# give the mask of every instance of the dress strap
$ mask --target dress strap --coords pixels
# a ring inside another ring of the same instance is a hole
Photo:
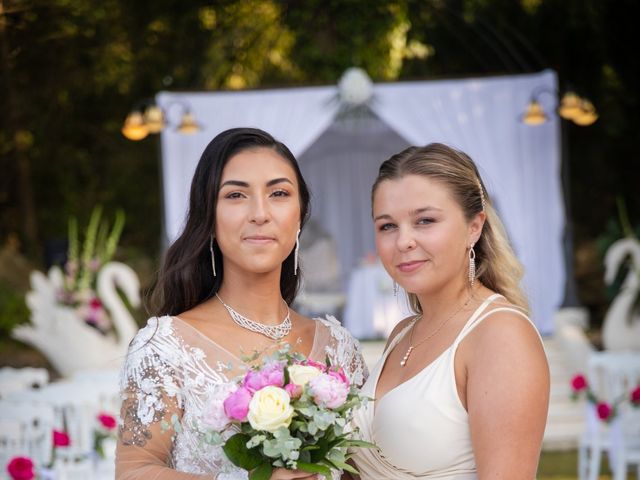
[[[503,296],[497,293],[494,293],[486,298],[478,307],[469,318],[464,326],[458,336],[461,336],[467,334],[465,333],[470,326],[474,325],[477,320],[483,313],[492,302],[501,297],[504,298]]]
[[[543,342],[542,338],[537,328],[531,319],[522,311],[514,307],[506,307],[498,307],[485,312],[468,322],[465,326],[456,340],[456,345],[460,343],[468,334],[486,318],[497,312],[509,312],[514,313],[524,318],[528,322],[529,322],[538,336],[541,342]]]

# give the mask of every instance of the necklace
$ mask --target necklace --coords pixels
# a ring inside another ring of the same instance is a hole
[[[281,323],[277,325],[266,325],[252,320],[245,317],[236,311],[222,300],[217,293],[215,294],[218,299],[227,310],[234,322],[241,327],[263,335],[274,340],[279,340],[289,334],[292,328],[292,324],[290,318],[290,311],[287,304],[287,315]]]
[[[455,316],[467,306],[471,300],[472,296],[470,295],[466,302],[443,321],[440,324],[431,334],[414,345],[413,344],[413,335],[416,323],[423,317],[421,315],[416,319],[411,327],[411,332],[409,342],[409,347],[400,363],[401,368],[405,366],[413,350],[437,334],[440,330],[449,320]]]

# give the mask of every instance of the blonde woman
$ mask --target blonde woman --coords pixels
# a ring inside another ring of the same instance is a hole
[[[414,315],[400,322],[390,336],[385,352],[362,390],[376,399],[358,413],[356,420],[364,439],[374,442],[381,448],[356,450],[354,460],[362,479],[401,479],[432,478],[452,480],[492,479],[534,479],[548,410],[549,372],[540,336],[527,315],[527,300],[518,285],[522,272],[474,163],[466,154],[439,143],[422,147],[411,147],[382,163],[372,194],[377,251],[386,270],[408,294]]]

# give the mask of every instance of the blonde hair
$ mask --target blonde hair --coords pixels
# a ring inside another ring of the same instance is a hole
[[[474,247],[476,255],[476,279],[480,280],[486,287],[502,295],[515,306],[528,310],[527,298],[519,285],[524,269],[514,254],[503,225],[494,208],[474,162],[467,154],[443,144],[433,143],[423,147],[410,147],[386,160],[380,167],[378,175],[372,189],[372,203],[378,186],[384,181],[398,179],[408,175],[422,175],[436,180],[448,188],[461,208],[467,221],[471,221],[476,215],[484,210],[486,217],[482,232]],[[416,295],[409,293],[409,303],[414,313],[422,313],[422,308]]]

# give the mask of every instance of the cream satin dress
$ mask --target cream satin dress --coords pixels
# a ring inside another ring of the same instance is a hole
[[[460,342],[478,325],[493,312],[508,311],[518,314],[534,325],[526,315],[512,307],[497,307],[487,310],[490,304],[503,296],[495,294],[486,299],[473,313],[452,344],[438,357],[413,377],[392,389],[381,398],[368,403],[356,413],[354,423],[360,430],[361,439],[376,443],[380,449],[355,449],[353,458],[362,480],[405,479],[473,480],[477,478],[475,460],[470,436],[468,415],[458,396],[454,370],[454,357]],[[414,321],[408,324],[394,339],[372,371],[362,390],[364,395],[374,398],[379,376],[389,353],[412,328]]]

